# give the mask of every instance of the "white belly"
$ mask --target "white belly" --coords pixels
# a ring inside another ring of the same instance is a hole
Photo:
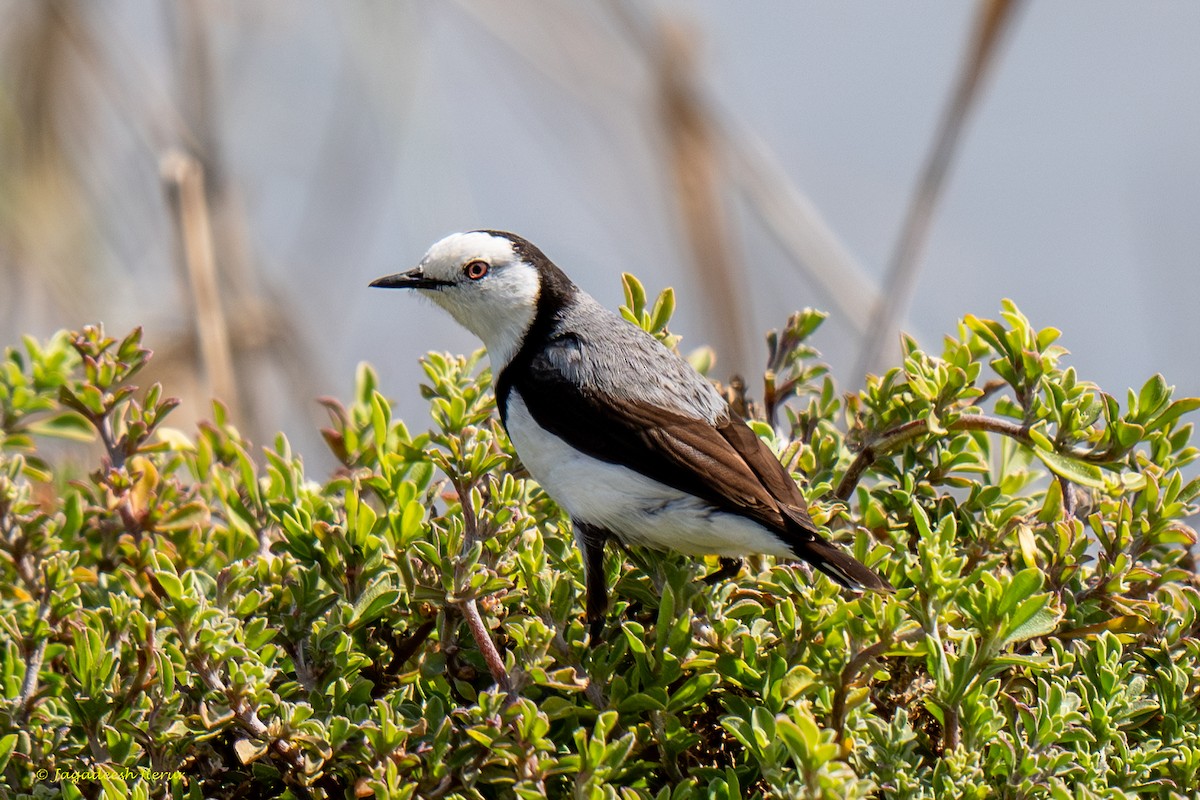
[[[624,542],[696,555],[741,556],[756,553],[790,556],[792,552],[765,528],[747,518],[717,510],[713,505],[621,466],[604,462],[582,453],[536,424],[517,390],[509,394],[507,413],[507,431],[521,460],[543,489],[574,519],[608,529]]]

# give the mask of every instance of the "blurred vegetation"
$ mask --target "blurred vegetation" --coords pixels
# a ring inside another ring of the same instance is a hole
[[[858,263],[757,130],[712,89],[701,18],[687,9],[627,2],[554,2],[525,6],[470,0],[427,8],[410,4],[348,4],[299,8],[186,0],[170,3],[0,0],[0,283],[0,336],[8,340],[93,319],[146,326],[160,356],[147,369],[181,398],[188,427],[198,421],[211,397],[220,397],[244,433],[261,442],[281,428],[305,451],[315,451],[313,394],[332,391],[322,378],[353,366],[337,357],[384,340],[383,329],[363,330],[326,311],[359,302],[334,275],[357,263],[370,275],[381,252],[413,251],[446,228],[486,214],[559,228],[534,199],[518,210],[483,203],[504,172],[486,179],[473,161],[435,144],[458,135],[444,109],[474,102],[449,80],[423,88],[426,72],[447,74],[436,33],[477,44],[447,60],[465,71],[464,82],[485,86],[548,139],[511,140],[503,135],[480,143],[551,207],[568,208],[573,196],[605,209],[601,230],[689,277],[691,299],[709,321],[707,334],[733,372],[754,369],[753,268],[763,244],[771,248],[770,270],[798,271],[800,291],[835,309],[842,359],[853,359],[874,324],[898,315],[882,334],[890,347],[907,307],[905,291],[881,291],[869,265]],[[1010,0],[980,0],[963,52],[961,87],[948,100],[944,132],[931,142],[931,163],[946,163],[959,126],[984,90],[980,77],[994,56],[995,18],[1006,18]],[[562,177],[541,192],[532,181],[532,163]],[[930,214],[904,225],[918,239],[931,223]]]
[[[697,578],[712,566],[670,554],[610,553],[607,568],[614,599],[603,640],[589,643],[582,617],[583,573],[565,516],[522,471],[495,417],[488,373],[479,359],[431,353],[423,360],[431,427],[395,420],[370,367],[361,366],[351,402],[324,400],[331,422],[322,435],[341,466],[327,481],[314,481],[282,435],[258,453],[218,405],[193,434],[163,426],[176,401],[130,384],[150,358],[138,330],[117,341],[95,327],[8,349],[0,366],[0,795],[15,797],[655,797],[1195,797],[1200,777],[1200,596],[1186,515],[1195,512],[1200,480],[1184,481],[1178,469],[1196,458],[1187,417],[1200,399],[1176,399],[1160,375],[1120,401],[1075,376],[1052,328],[1038,329],[1008,303],[997,321],[967,316],[935,355],[906,340],[904,362],[844,397],[806,341],[823,315],[804,310],[768,338],[770,363],[760,403],[730,389],[758,419],[751,423],[804,483],[815,520],[898,587],[895,594],[851,596],[804,568],[757,556],[738,578],[709,587]],[[670,342],[671,295],[649,302],[640,283],[627,276],[625,316]],[[713,354],[700,350],[692,360],[709,368]]]

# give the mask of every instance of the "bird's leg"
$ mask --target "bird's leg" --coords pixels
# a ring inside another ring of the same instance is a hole
[[[712,585],[720,581],[726,580],[735,577],[743,567],[744,563],[741,558],[733,558],[721,556],[719,559],[719,568],[702,579],[706,585]]]
[[[576,540],[582,552],[585,572],[586,600],[586,614],[592,646],[596,644],[603,629],[605,614],[608,604],[606,580],[604,570],[604,555],[605,545],[610,536],[605,529],[585,524],[575,520],[574,524]]]

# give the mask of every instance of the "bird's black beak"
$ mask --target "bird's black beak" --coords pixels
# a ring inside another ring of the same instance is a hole
[[[451,282],[426,277],[420,267],[408,271],[379,278],[370,283],[369,287],[384,288],[434,289],[449,285]]]

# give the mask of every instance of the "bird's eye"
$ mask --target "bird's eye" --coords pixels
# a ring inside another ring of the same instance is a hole
[[[479,260],[475,260],[466,264],[464,268],[464,273],[469,279],[477,281],[483,278],[488,274],[490,267],[486,262]]]

